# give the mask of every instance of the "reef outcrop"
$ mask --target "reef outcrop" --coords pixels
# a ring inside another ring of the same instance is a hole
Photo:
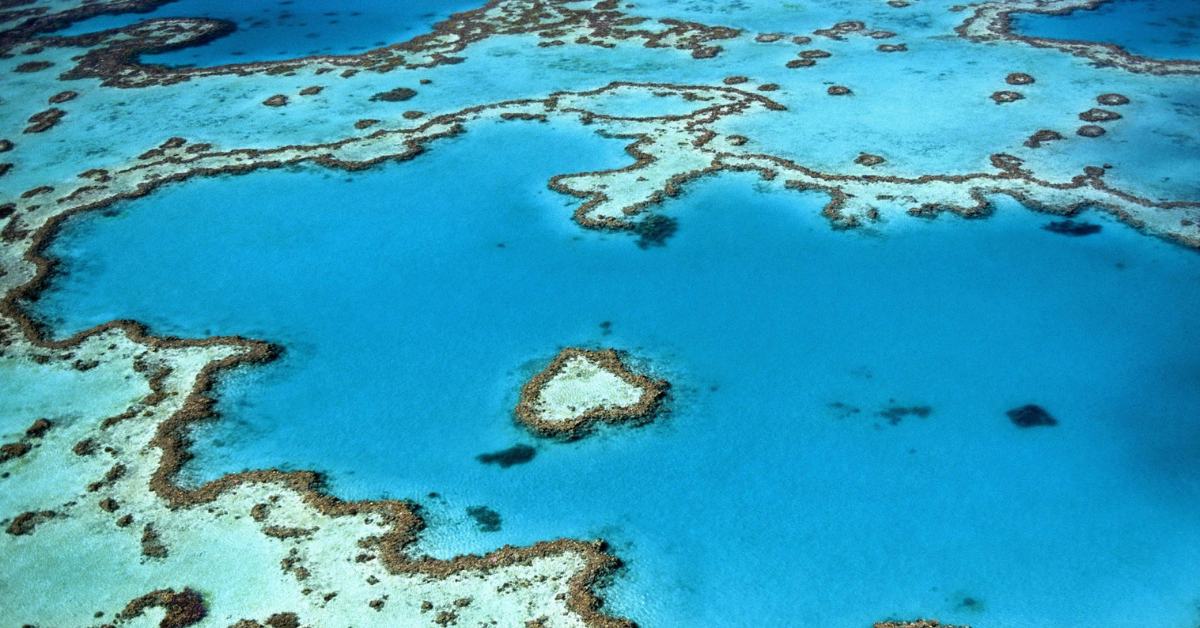
[[[1009,103],[1023,99],[1025,97],[1018,92],[1005,90],[1007,91],[996,91],[989,97],[998,104]]]
[[[858,165],[870,167],[885,163],[886,160],[882,157],[877,155],[862,152],[855,158],[854,163],[858,164]]]
[[[1006,413],[1010,420],[1018,427],[1025,428],[1047,426],[1056,426],[1058,422],[1050,413],[1040,406],[1031,404],[1010,410]]]
[[[931,620],[918,619],[911,621],[894,621],[876,622],[872,628],[970,628],[970,626],[955,626],[947,624],[942,624],[937,620]]]
[[[611,349],[595,351],[567,347],[557,355],[547,368],[536,375],[523,386],[515,413],[518,421],[539,435],[571,440],[581,438],[599,423],[618,423],[641,424],[650,420],[659,409],[669,387],[667,380],[654,379],[632,371],[618,353]]]

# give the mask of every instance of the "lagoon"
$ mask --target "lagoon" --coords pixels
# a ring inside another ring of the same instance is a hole
[[[199,430],[186,477],[195,483],[247,468],[311,468],[327,473],[332,492],[346,498],[401,497],[418,501],[429,523],[418,550],[443,557],[554,538],[606,538],[627,565],[606,591],[609,611],[648,626],[862,626],[885,617],[935,616],[945,622],[997,627],[1030,625],[1193,626],[1200,567],[1199,472],[1192,461],[1200,435],[1200,333],[1191,314],[1200,308],[1200,257],[1098,216],[1083,215],[1102,231],[1075,239],[1043,229],[1053,219],[1002,199],[989,219],[899,219],[881,231],[833,231],[819,215],[826,196],[782,191],[743,174],[704,179],[660,209],[681,225],[664,246],[638,247],[631,236],[585,231],[569,220],[574,201],[545,188],[552,174],[626,166],[622,140],[600,138],[582,125],[515,122],[475,126],[416,160],[352,174],[310,167],[190,181],[70,222],[50,252],[65,264],[35,310],[61,336],[116,318],[135,318],[162,335],[241,334],[282,344],[282,360],[227,376],[220,390],[220,420]],[[566,345],[629,350],[644,370],[674,382],[668,413],[647,428],[612,428],[570,444],[535,438],[512,419],[519,387]],[[1019,428],[1004,413],[1033,402],[1059,420],[1055,427]],[[507,468],[476,459],[518,445],[532,446],[537,454]],[[893,409],[926,406],[930,412],[902,414]]]

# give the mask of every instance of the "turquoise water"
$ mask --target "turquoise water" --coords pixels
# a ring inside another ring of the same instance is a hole
[[[233,63],[281,60],[307,56],[350,54],[406,40],[430,30],[430,26],[455,12],[472,9],[483,4],[482,0],[357,0],[351,4],[318,0],[244,0],[234,3],[217,0],[180,0],[164,5],[151,13],[137,14],[104,15],[74,24],[54,35],[74,35],[136,24],[146,19],[174,17],[223,19],[235,23],[238,28],[234,33],[204,45],[161,54],[143,56],[143,62],[176,66],[209,66]]]
[[[1192,0],[1115,0],[1104,3],[1094,10],[1079,10],[1066,15],[1014,14],[1015,31],[1026,35],[1054,39],[1081,40],[1116,44],[1134,54],[1165,59],[1198,59],[1197,48],[1200,43],[1200,4]]]
[[[980,626],[1196,626],[1200,591],[1200,470],[1193,461],[1200,442],[1200,331],[1192,314],[1200,305],[1200,257],[1094,215],[1101,233],[1072,239],[1042,229],[1051,219],[1005,201],[990,220],[899,220],[885,233],[832,231],[818,215],[824,196],[762,189],[748,174],[707,179],[664,208],[681,226],[665,247],[638,248],[631,237],[582,231],[569,220],[572,200],[545,189],[551,175],[627,164],[622,142],[560,124],[507,123],[478,126],[416,160],[354,174],[310,168],[192,181],[72,222],[52,250],[66,265],[37,307],[61,335],[115,318],[137,318],[161,333],[193,337],[237,333],[282,343],[286,356],[271,366],[238,372],[222,388],[222,420],[199,431],[192,481],[265,465],[324,470],[341,497],[415,497],[431,522],[421,549],[442,556],[560,537],[607,538],[627,564],[607,594],[613,610],[649,626],[863,626],[890,616],[928,616]],[[564,346],[610,346],[635,352],[646,369],[675,382],[670,415],[644,429],[610,429],[579,443],[535,440],[510,418],[518,387]],[[1018,429],[1004,412],[1029,403],[1042,404],[1060,421],[1055,428]],[[519,444],[537,447],[532,461],[504,468],[475,458]],[[891,424],[880,413],[896,407],[931,406],[932,413]],[[501,515],[500,530],[490,532],[467,511],[483,506]]]

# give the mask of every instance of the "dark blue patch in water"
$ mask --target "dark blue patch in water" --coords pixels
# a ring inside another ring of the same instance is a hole
[[[1200,3],[1193,0],[1115,0],[1103,4],[1093,10],[1078,10],[1066,15],[1031,14],[1019,13],[1014,15],[1014,30],[1019,34],[1050,39],[1091,41],[1116,44],[1137,55],[1166,59],[1200,59]]]
[[[245,0],[235,3],[218,0],[181,0],[163,6],[153,12],[101,16],[80,22],[54,34],[72,35],[132,25],[153,18],[181,17],[223,19],[236,24],[239,28],[232,34],[201,46],[162,54],[144,56],[145,62],[173,66],[193,66],[208,67],[222,64],[281,60],[321,54],[332,55],[352,54],[368,46],[378,47],[407,40],[424,32],[453,13],[482,6],[483,0],[359,0],[353,3],[354,12],[343,12],[347,4],[330,0],[302,0],[284,3],[273,0]]]

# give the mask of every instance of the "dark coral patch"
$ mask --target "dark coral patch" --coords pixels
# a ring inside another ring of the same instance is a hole
[[[863,152],[853,160],[856,164],[869,167],[881,164],[886,161],[883,157],[876,155]]]
[[[33,448],[27,443],[19,442],[0,444],[0,463],[6,462],[10,460],[24,456]]]
[[[1126,96],[1116,93],[1106,93],[1097,97],[1097,102],[1102,105],[1109,106],[1118,106],[1127,104],[1131,101]]]
[[[1024,73],[1010,73],[1005,80],[1009,85],[1025,85],[1032,84],[1036,81],[1031,75]]]
[[[59,104],[70,101],[78,97],[78,93],[74,91],[64,91],[53,95],[47,100],[52,104]]]
[[[1103,230],[1101,225],[1068,219],[1068,220],[1052,222],[1042,227],[1046,230],[1058,234],[1078,237],[1096,234]]]
[[[24,129],[23,133],[38,133],[46,131],[53,127],[66,115],[66,111],[56,108],[52,108],[35,114],[28,119],[30,125]]]
[[[119,615],[119,619],[128,620],[140,617],[148,608],[159,607],[166,612],[159,624],[159,628],[185,628],[200,622],[207,614],[207,608],[201,595],[190,588],[185,588],[182,592],[176,593],[171,589],[157,590],[132,600]]]
[[[1105,135],[1106,132],[1104,128],[1096,125],[1083,125],[1076,131],[1077,135],[1084,137],[1093,138],[1099,137]]]
[[[475,520],[481,531],[486,532],[497,532],[501,529],[502,521],[501,515],[496,511],[485,506],[473,506],[467,508],[467,513],[471,518]]]
[[[1006,413],[1012,422],[1019,427],[1024,428],[1043,426],[1055,426],[1059,422],[1054,418],[1043,408],[1037,405],[1030,404],[1016,409],[1010,410]]]
[[[1080,119],[1087,122],[1106,122],[1120,119],[1122,116],[1115,112],[1097,108],[1093,108],[1078,115]]]
[[[1043,143],[1051,141],[1062,140],[1063,136],[1059,133],[1055,131],[1046,129],[1042,129],[1031,135],[1029,139],[1024,142],[1024,146],[1031,148],[1039,148]]]
[[[479,462],[485,464],[494,464],[502,468],[508,468],[517,465],[527,463],[534,459],[536,453],[536,449],[528,445],[522,444],[517,444],[510,448],[494,452],[481,454],[475,457]]]
[[[52,424],[48,419],[40,418],[35,420],[25,432],[26,437],[33,438],[40,438],[51,428]]]
[[[48,61],[34,61],[32,62],[26,62],[19,65],[12,71],[22,73],[31,73],[40,71],[50,67],[55,64]]]
[[[882,417],[888,420],[891,425],[896,425],[909,416],[915,416],[919,418],[927,418],[932,412],[931,406],[920,406],[906,407],[894,406],[878,413]]]
[[[46,510],[38,512],[30,511],[21,513],[14,518],[6,530],[6,533],[15,536],[21,536],[33,533],[37,525],[47,520],[54,518],[58,514],[53,511]]]
[[[299,628],[300,624],[297,614],[289,612],[275,614],[269,617],[265,623],[272,628]]]
[[[652,214],[644,218],[635,225],[633,230],[639,237],[635,244],[644,249],[653,246],[664,246],[666,240],[673,236],[678,229],[678,222],[673,218],[659,214]]]
[[[400,102],[409,100],[417,95],[416,91],[410,88],[402,87],[374,94],[369,100],[373,101],[396,102]]]
[[[998,91],[993,93],[990,97],[993,100],[998,104],[1014,102],[1022,99],[1025,97],[1018,92],[1005,90],[1007,91]]]

